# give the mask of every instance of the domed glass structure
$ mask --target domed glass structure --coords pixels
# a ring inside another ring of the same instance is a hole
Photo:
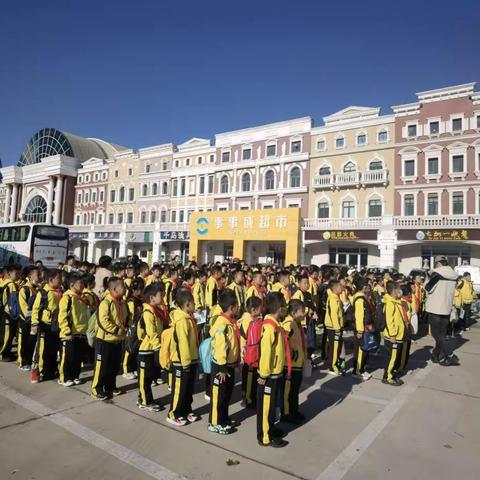
[[[44,198],[40,196],[34,196],[30,201],[27,206],[25,210],[24,219],[27,222],[31,222],[42,223],[46,221],[47,204]]]

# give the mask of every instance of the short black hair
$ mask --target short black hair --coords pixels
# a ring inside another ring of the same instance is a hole
[[[79,281],[83,281],[82,282],[85,286],[85,281],[84,277],[81,273],[75,272],[68,274],[68,286],[70,287],[75,283]]]
[[[238,304],[236,294],[232,290],[228,289],[223,289],[219,292],[218,299],[218,303],[221,308],[223,312],[226,312],[229,308],[237,305]]]
[[[331,290],[339,284],[340,284],[340,281],[336,279],[331,279],[328,283],[327,288]]]
[[[136,277],[132,282],[130,288],[130,289],[132,292],[136,290],[141,290],[143,291],[145,287],[145,281],[140,277]]]
[[[21,272],[22,268],[21,265],[17,264],[13,264],[7,267],[7,272],[10,273],[15,272],[13,271]]]
[[[361,291],[364,288],[369,285],[368,279],[364,277],[361,277],[356,280],[355,285],[357,289],[357,291]]]
[[[184,272],[183,277],[184,281],[186,281],[193,278],[194,276],[194,272],[190,270],[188,270]]]
[[[163,294],[163,290],[161,287],[164,285],[157,283],[153,283],[151,284],[145,288],[144,293],[144,298],[146,302],[150,302],[150,298],[155,296],[159,293]]]
[[[112,259],[110,256],[106,255],[102,256],[101,256],[98,263],[100,268],[105,268],[109,269],[110,268],[112,263]]]
[[[61,277],[62,273],[60,270],[56,269],[48,269],[45,274],[45,278],[47,283],[59,276]]]
[[[305,309],[305,303],[298,299],[291,299],[288,305],[288,313],[291,315],[295,312],[300,309]]]
[[[143,262],[142,261],[139,265],[139,272],[141,273],[146,271],[149,270],[149,265],[147,263]]]
[[[215,273],[221,273],[222,271],[222,269],[220,265],[214,265],[211,269],[211,274],[213,275]]]
[[[175,302],[178,307],[182,309],[187,303],[195,301],[192,294],[188,289],[184,288],[180,288],[177,292],[176,296],[175,297]]]
[[[90,286],[94,286],[96,281],[95,280],[95,276],[89,273],[84,273],[83,276],[84,282],[87,287]]]
[[[265,305],[267,314],[273,314],[286,305],[285,299],[283,295],[279,292],[269,292],[265,298]]]
[[[252,295],[254,296],[249,297],[246,302],[246,308],[247,312],[251,312],[253,309],[257,309],[261,307],[263,302],[262,301],[259,297]]]
[[[108,277],[107,285],[107,289],[109,289],[109,290],[113,289],[120,284],[123,284],[123,280],[122,279],[118,277],[113,276],[109,278]]]
[[[386,285],[386,289],[388,294],[390,295],[397,287],[398,289],[398,283],[394,281],[388,281]]]

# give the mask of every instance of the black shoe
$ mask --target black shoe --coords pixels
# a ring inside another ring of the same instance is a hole
[[[382,378],[382,383],[387,385],[394,386],[400,386],[404,383],[395,378],[393,378],[390,380],[389,380],[385,378],[383,380]]]
[[[270,442],[271,443],[266,444],[262,442],[259,439],[258,444],[263,447],[282,448],[288,445],[288,442],[280,438],[272,438]]]
[[[270,436],[273,438],[282,438],[286,436],[286,432],[285,432],[281,429],[276,427],[272,427],[270,431]]]
[[[17,357],[12,354],[5,354],[7,355],[2,355],[1,358],[2,361],[7,363],[16,361]]]
[[[456,355],[452,355],[448,357],[441,362],[440,361],[440,365],[445,366],[458,366],[460,365],[458,357]]]
[[[300,412],[296,412],[294,415],[295,417],[301,419],[299,420],[304,421],[306,420],[306,416]]]
[[[282,415],[281,420],[282,422],[289,423],[295,425],[300,425],[302,422],[303,421],[299,418],[293,415]]]

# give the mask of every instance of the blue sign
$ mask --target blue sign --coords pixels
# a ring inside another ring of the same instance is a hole
[[[209,222],[207,218],[205,217],[201,217],[199,218],[198,218],[196,222],[195,222],[198,228],[196,230],[199,235],[206,235],[208,232],[208,226]]]
[[[69,238],[72,239],[87,239],[88,237],[88,233],[86,232],[70,232],[69,234]]]
[[[95,232],[95,238],[98,239],[119,239],[120,237],[120,233],[118,232]]]
[[[174,240],[189,241],[189,232],[187,231],[161,231],[160,234],[160,239],[163,240]]]

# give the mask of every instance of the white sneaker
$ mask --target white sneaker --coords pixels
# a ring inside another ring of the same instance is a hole
[[[73,380],[73,381],[75,385],[79,385],[83,383],[82,382],[80,379],[77,378]]]
[[[334,376],[340,376],[343,374],[339,371],[337,372],[332,370],[328,370],[327,374]]]
[[[368,373],[369,372],[364,372],[361,376],[364,381],[367,381],[372,378],[372,374]]]
[[[130,380],[135,380],[136,378],[135,374],[132,372],[127,372],[129,373],[125,373],[121,376],[124,378]]]
[[[211,399],[209,398],[211,397],[206,394],[204,396],[204,398],[205,400],[209,402],[210,402]]]
[[[67,380],[66,382],[62,382],[59,380],[58,379],[58,384],[62,386],[69,387],[73,386],[74,384],[75,383],[71,380]]]

